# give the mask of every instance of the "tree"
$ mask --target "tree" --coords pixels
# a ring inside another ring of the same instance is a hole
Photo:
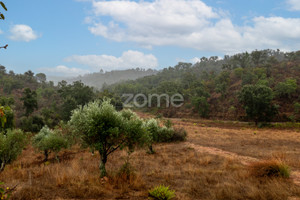
[[[208,117],[209,113],[210,106],[208,102],[207,103],[207,98],[203,96],[199,97],[195,97],[192,99],[192,103],[195,107],[199,113],[201,117],[205,118]]]
[[[24,107],[26,111],[25,114],[27,117],[36,109],[38,109],[37,97],[37,93],[35,91],[31,91],[31,89],[30,88],[26,88],[23,93],[23,97],[21,99],[23,102],[23,107]]]
[[[68,85],[66,81],[62,81],[58,84],[60,89],[58,91],[60,95],[64,100],[64,102],[61,109],[61,115],[63,116],[63,120],[67,121],[69,120],[71,115],[71,111],[77,108],[78,104],[82,106],[94,99],[95,94],[94,93],[93,88],[84,85],[82,82],[78,81],[74,82],[71,86],[71,84]]]
[[[4,170],[4,167],[14,161],[21,153],[25,145],[26,138],[24,134],[21,130],[8,130],[7,133],[0,133],[0,172]]]
[[[55,154],[56,159],[59,161],[57,153],[61,151],[61,149],[69,147],[68,146],[68,141],[57,131],[51,130],[46,126],[44,126],[37,135],[35,135],[32,139],[32,143],[35,148],[43,152],[45,157],[44,162],[48,161],[48,157],[51,152],[54,152]]]
[[[132,152],[136,144],[141,144],[144,138],[144,134],[146,131],[141,120],[137,117],[128,117],[130,118],[123,117],[121,113],[115,110],[114,106],[110,104],[110,100],[106,98],[103,102],[97,101],[92,102],[84,106],[74,110],[69,123],[74,129],[81,137],[83,142],[89,146],[89,147],[98,151],[100,155],[100,163],[99,168],[101,173],[101,177],[103,177],[107,174],[105,166],[109,155],[118,149],[128,147]]]
[[[242,103],[245,110],[248,118],[252,119],[255,123],[257,126],[258,122],[269,122],[274,117],[277,112],[277,111],[276,107],[272,104],[273,97],[273,93],[272,89],[264,85],[245,85],[240,92],[239,97],[240,102]]]
[[[10,107],[6,105],[2,107],[0,103],[0,132],[2,132],[8,129],[10,129],[14,127],[14,114]]]
[[[282,97],[290,98],[292,94],[294,94],[297,90],[297,81],[298,80],[294,79],[288,78],[290,79],[286,79],[285,82],[281,82],[276,85],[275,87],[275,91],[277,96]]]
[[[43,73],[39,73],[35,75],[38,81],[42,83],[46,82],[47,79],[45,74]]]

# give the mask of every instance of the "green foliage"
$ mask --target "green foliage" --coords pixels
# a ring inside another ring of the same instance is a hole
[[[192,99],[192,103],[196,109],[199,113],[201,117],[207,118],[209,115],[210,106],[208,102],[207,103],[207,98],[205,97],[195,97]]]
[[[42,118],[39,116],[34,115],[34,116],[25,117],[25,116],[20,119],[20,128],[25,131],[27,132],[31,132],[36,133],[40,131],[44,125],[44,123],[43,118]]]
[[[26,88],[23,93],[23,97],[21,99],[23,102],[23,106],[25,109],[26,110],[25,115],[28,116],[36,109],[38,109],[37,94],[35,91],[31,91],[31,89],[30,88]]]
[[[3,184],[5,183],[1,182],[0,183],[0,199],[2,200],[6,200],[10,199],[11,193],[12,195],[12,190],[8,187],[4,188],[6,187],[3,187]]]
[[[285,97],[290,98],[292,94],[294,94],[296,91],[298,86],[297,85],[297,81],[298,80],[294,79],[288,78],[290,79],[287,79],[283,82],[278,83],[275,87],[275,90],[276,96],[283,97]]]
[[[300,103],[296,102],[294,105],[294,111],[296,114],[300,114]]]
[[[243,106],[246,112],[248,118],[254,121],[255,121],[256,125],[260,122],[269,122],[275,115],[277,111],[276,110],[275,106],[272,105],[273,95],[272,89],[266,86],[262,85],[246,85],[241,90],[239,95],[239,99]]]
[[[44,153],[45,157],[44,161],[47,161],[50,153],[53,152],[56,154],[56,158],[58,159],[57,154],[64,148],[68,148],[68,142],[62,135],[58,130],[52,130],[50,129],[46,126],[44,126],[37,135],[35,135],[32,139],[32,144],[35,148]]]
[[[135,116],[128,117],[128,113],[123,112],[123,114],[117,111],[111,103],[109,99],[107,99],[102,102],[96,101],[90,103],[73,111],[69,124],[73,127],[76,133],[82,138],[83,142],[93,149],[98,150],[101,157],[99,166],[101,173],[101,177],[106,176],[106,170],[105,165],[107,161],[109,155],[118,149],[128,147],[130,151],[134,150],[135,145],[139,145],[145,141],[145,133],[146,131],[142,121]]]
[[[45,74],[43,73],[39,73],[35,75],[37,80],[38,81],[42,83],[46,82],[47,78]]]
[[[14,161],[21,153],[26,143],[26,138],[24,134],[21,130],[9,130],[5,133],[0,133],[0,171],[4,170],[4,167]]]
[[[1,106],[1,103],[0,106],[0,132],[4,131],[8,129],[12,129],[14,126],[14,114],[10,107],[8,106]]]
[[[170,200],[174,198],[175,198],[175,192],[174,190],[170,190],[169,187],[168,187],[161,185],[159,186],[158,186],[150,190],[149,191],[149,195],[152,199],[157,200]]]
[[[95,95],[92,88],[88,86],[85,86],[82,82],[78,81],[68,85],[66,81],[61,81],[63,82],[58,83],[59,89],[58,91],[60,95],[63,99],[64,101],[60,109],[62,117],[64,121],[68,121],[70,118],[72,110],[76,109],[78,107],[77,106],[81,105],[82,106],[91,101],[94,99]]]
[[[149,142],[151,146],[154,143],[169,142],[184,141],[186,138],[187,134],[185,130],[181,128],[179,128],[177,129],[172,127],[172,124],[169,124],[169,127],[164,126],[160,126],[159,121],[155,119],[150,119],[145,122],[145,127],[147,128],[150,140]]]

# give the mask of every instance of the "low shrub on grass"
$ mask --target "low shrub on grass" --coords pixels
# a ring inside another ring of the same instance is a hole
[[[39,133],[32,138],[32,143],[35,148],[44,153],[45,158],[44,161],[46,162],[48,161],[48,157],[51,152],[54,152],[57,160],[59,161],[58,156],[59,155],[57,155],[60,150],[64,148],[64,149],[68,148],[69,145],[67,139],[64,138],[58,130],[54,130],[56,131],[50,129],[46,126],[44,126]]]
[[[158,186],[154,188],[149,191],[149,197],[150,197],[155,200],[170,200],[174,198],[175,196],[175,191],[168,189],[170,188],[162,185],[161,185],[159,186]]]
[[[269,160],[266,160],[253,163],[249,166],[250,172],[250,174],[256,177],[276,177],[289,178],[290,176],[290,171],[289,166],[285,164],[285,163],[279,160],[273,159]]]
[[[12,189],[11,189],[8,187],[4,188],[6,187],[3,187],[3,184],[5,183],[0,182],[0,199],[3,200],[8,200],[10,197],[12,193]]]
[[[173,130],[173,134],[171,138],[169,139],[172,141],[184,141],[186,140],[187,134],[186,130],[183,128],[174,128]]]

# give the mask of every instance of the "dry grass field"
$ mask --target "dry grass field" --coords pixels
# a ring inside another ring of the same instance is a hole
[[[176,191],[176,200],[193,200],[197,199],[214,200],[242,200],[246,199],[259,200],[269,200],[300,199],[300,176],[297,171],[300,171],[300,131],[295,129],[283,130],[267,128],[259,129],[243,124],[228,124],[191,119],[173,119],[174,126],[183,127],[188,131],[188,138],[186,142],[155,145],[156,154],[147,154],[146,150],[137,150],[130,157],[130,162],[133,168],[130,174],[124,174],[120,170],[128,155],[123,150],[112,154],[108,161],[107,167],[109,174],[108,178],[100,179],[98,167],[99,157],[98,153],[93,156],[88,150],[82,150],[78,146],[60,153],[60,164],[53,158],[47,163],[43,163],[42,155],[35,152],[32,147],[28,147],[22,154],[17,161],[7,167],[0,175],[0,180],[5,181],[6,185],[12,187],[17,184],[16,190],[11,199],[128,199],[137,200],[148,199],[148,190],[158,185],[165,185]],[[254,162],[271,159],[286,163],[291,168],[291,178],[272,178],[255,176],[251,170]]]

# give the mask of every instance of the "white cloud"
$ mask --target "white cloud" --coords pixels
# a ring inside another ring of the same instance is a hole
[[[287,0],[287,4],[289,5],[289,9],[293,11],[300,11],[300,0]]]
[[[0,34],[3,34],[4,33],[0,28]]]
[[[53,68],[41,68],[37,70],[40,72],[41,72],[45,73],[50,76],[68,77],[77,77],[77,76],[86,74],[90,73],[90,71],[82,69],[76,68],[70,68],[66,66],[62,65],[60,65]]]
[[[93,15],[90,19],[90,25],[89,29],[92,34],[116,41],[128,41],[135,42],[142,46],[149,48],[152,46],[164,46],[168,45],[192,48],[205,51],[216,51],[226,53],[231,53],[249,50],[265,48],[283,48],[291,50],[297,49],[300,44],[300,37],[299,30],[300,18],[265,17],[264,16],[253,18],[250,24],[243,26],[236,26],[224,11],[220,11],[208,6],[200,0],[156,0],[151,2],[141,1],[119,1],[115,0],[111,1],[98,1],[94,0],[92,3],[93,7]],[[101,22],[100,19],[103,15],[110,18],[110,22]],[[298,5],[299,0],[294,2]]]
[[[92,67],[95,69],[99,70],[100,68],[105,70],[108,71],[119,69],[123,69],[134,68],[138,67],[141,68],[155,68],[158,66],[158,62],[156,57],[154,55],[150,54],[145,55],[144,53],[138,51],[134,51],[130,50],[125,52],[120,56],[122,57],[117,57],[109,55],[74,55],[69,57],[64,60],[67,62],[74,62]]]
[[[22,24],[17,24],[19,25],[14,25],[10,30],[11,35],[8,37],[12,40],[19,41],[23,41],[28,42],[34,40],[38,38],[38,36],[33,30],[30,26]]]

